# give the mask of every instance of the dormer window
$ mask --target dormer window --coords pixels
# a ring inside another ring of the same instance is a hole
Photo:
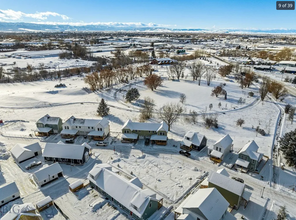
[[[190,138],[188,137],[185,138],[188,140],[190,140]]]

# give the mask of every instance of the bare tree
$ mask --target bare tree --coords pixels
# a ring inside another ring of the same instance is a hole
[[[232,65],[228,65],[226,66],[221,66],[219,69],[219,74],[224,77],[230,74],[233,68],[233,66]]]
[[[259,91],[261,100],[262,101],[264,100],[269,91],[270,83],[270,79],[267,77],[263,77],[262,79],[262,83],[261,83]]]
[[[97,90],[98,86],[98,81],[99,77],[97,72],[93,72],[93,73],[86,76],[84,80],[86,84],[88,84],[89,85],[91,90],[93,91]]]
[[[168,130],[170,130],[171,126],[178,120],[179,116],[183,113],[184,109],[179,103],[169,103],[163,106],[159,109],[159,118],[166,122],[168,125]]]
[[[154,74],[147,76],[144,81],[144,85],[145,85],[153,91],[154,90],[159,86],[161,86],[161,85],[163,81],[160,76],[156,75],[157,74]]]
[[[191,75],[193,79],[193,81],[198,80],[198,82],[199,86],[201,82],[202,72],[204,68],[204,64],[202,62],[198,62],[196,63],[192,63],[190,71],[191,73]]]
[[[205,75],[204,73],[207,83],[207,85],[210,86],[211,82],[215,75],[214,70],[211,66],[205,66]]]
[[[245,122],[244,120],[240,118],[240,119],[237,120],[236,125],[241,127]]]
[[[145,97],[144,100],[143,107],[140,112],[141,112],[140,117],[140,121],[144,121],[151,118],[152,116],[155,104],[154,100],[153,99],[149,97]]]
[[[196,111],[192,110],[190,110],[189,114],[191,122],[194,124],[198,123],[197,122],[198,113]]]
[[[184,74],[185,64],[184,62],[180,61],[176,63],[175,63],[170,66],[170,70],[171,74],[172,74],[179,80],[182,75]]]
[[[276,99],[280,99],[278,98],[285,96],[287,92],[287,91],[282,84],[275,81],[272,81],[270,84],[269,88],[269,92],[271,92]]]
[[[180,96],[180,101],[183,105],[184,104],[186,100],[186,96],[183,92]]]

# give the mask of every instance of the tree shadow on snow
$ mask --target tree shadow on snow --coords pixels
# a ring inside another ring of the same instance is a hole
[[[155,90],[155,93],[161,96],[164,96],[169,98],[173,98],[180,97],[180,96],[182,93],[170,90]]]

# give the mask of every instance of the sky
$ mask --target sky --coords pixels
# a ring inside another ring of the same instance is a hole
[[[0,21],[13,22],[68,23],[82,24],[95,23],[107,23],[112,22],[127,23],[131,24],[136,23],[144,24],[148,26],[160,26],[179,29],[184,28],[228,29],[296,29],[296,11],[276,11],[276,0],[202,0],[107,0],[103,1],[99,0],[0,0]]]

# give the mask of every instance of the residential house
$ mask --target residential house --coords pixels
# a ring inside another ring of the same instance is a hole
[[[54,133],[55,134],[59,133],[62,129],[62,119],[59,117],[52,117],[47,114],[41,118],[36,122],[37,130],[35,131],[35,135],[38,136],[49,136],[49,135]]]
[[[105,118],[101,119],[102,120],[96,119],[86,119],[76,118],[72,115],[63,125],[63,130],[61,133],[62,138],[69,138],[74,137],[77,135],[82,135],[86,136],[86,135],[95,140],[104,140],[109,135],[110,129],[109,121]]]
[[[229,134],[227,134],[216,142],[212,147],[209,147],[208,152],[209,156],[210,154],[210,159],[216,162],[220,163],[223,159],[231,150],[233,145],[233,141]]]
[[[235,208],[239,208],[240,204],[243,199],[244,195],[245,184],[237,181],[229,177],[229,176],[228,172],[224,169],[225,170],[219,170],[218,172],[214,172],[209,175],[208,180],[208,187],[211,188],[215,187],[228,202],[230,206]]]
[[[89,155],[91,148],[87,143],[83,143],[82,145],[70,144],[65,144],[60,142],[58,143],[46,143],[45,148],[44,146],[43,156],[46,161],[50,161],[63,163],[78,164],[83,164],[89,159]]]
[[[263,155],[263,154],[257,152],[259,148],[255,141],[253,140],[249,142],[239,151],[238,156],[238,158],[235,163],[236,164],[236,168],[241,168],[242,170],[246,172],[248,170],[253,172],[257,170],[257,167],[262,159]]]
[[[41,154],[42,154],[42,150],[40,145],[37,141],[36,143],[28,145],[17,144],[16,146],[11,149],[11,154],[16,162],[20,163],[30,159]]]
[[[203,189],[200,189],[196,192],[194,194],[190,194],[180,205],[175,211],[175,219],[180,220],[235,220],[236,218],[231,214],[227,211],[229,204],[225,198],[221,195],[217,189],[213,188],[207,188]]]
[[[166,145],[167,141],[168,125],[163,121],[160,123],[147,123],[133,122],[129,120],[123,125],[122,130],[122,140],[128,142],[132,142],[136,141],[140,137],[149,138],[152,142],[154,144],[162,145]]]
[[[50,165],[37,171],[33,173],[33,178],[36,183],[39,187],[41,187],[61,177],[63,177],[63,171],[59,163],[54,163]]]
[[[155,58],[151,60],[150,63],[150,64],[154,64],[161,65],[170,64],[177,63],[177,61],[170,58]]]
[[[96,164],[93,169],[89,172],[88,179],[90,182],[90,186],[97,190],[101,194],[110,201],[114,203],[118,206],[133,219],[147,219],[155,212],[162,207],[162,199],[154,192],[149,189],[143,189],[139,187],[122,176],[112,171],[112,167],[108,164]]]
[[[0,187],[0,207],[18,198],[20,198],[20,193],[18,188],[15,182],[13,182],[11,183]]]
[[[181,143],[181,148],[185,150],[190,151],[194,149],[199,151],[205,147],[207,143],[207,138],[203,135],[199,134],[198,132],[188,131],[185,135]]]
[[[41,220],[43,219],[40,214],[38,214],[36,213],[36,209],[32,203],[25,203],[23,204],[14,204],[10,210],[10,211],[5,214],[1,219],[2,220],[20,220],[22,219],[27,220],[25,219],[34,220]]]

